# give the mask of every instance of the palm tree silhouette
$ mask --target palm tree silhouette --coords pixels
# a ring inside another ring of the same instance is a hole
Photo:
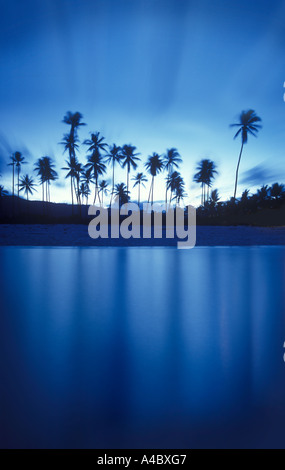
[[[180,175],[176,177],[173,182],[173,189],[174,195],[172,199],[173,199],[176,201],[176,205],[179,205],[181,200],[182,202],[187,195],[187,193],[185,191],[185,184],[183,179]]]
[[[238,175],[241,158],[243,150],[244,144],[246,144],[248,140],[248,133],[256,137],[259,130],[262,126],[257,122],[261,122],[261,118],[257,116],[255,111],[251,109],[241,112],[238,123],[231,124],[230,127],[240,127],[234,136],[234,140],[240,133],[242,142],[236,171],[235,185],[234,192],[234,199],[236,199],[237,186],[238,180]]]
[[[184,196],[185,198],[186,194],[184,192],[184,183],[183,178],[182,178],[180,173],[176,171],[174,171],[167,176],[166,181],[166,187],[168,192],[170,189],[170,196],[169,205],[173,199],[172,196],[173,192],[174,194],[174,199],[176,195],[176,193],[184,194],[183,198]],[[181,195],[179,199],[182,199]]]
[[[102,180],[101,182],[100,180],[99,187],[99,192],[97,192],[102,194],[102,207],[103,205],[104,195],[107,195],[108,193],[108,188],[109,184],[106,180]]]
[[[86,201],[87,206],[88,204],[88,199],[89,195],[91,192],[87,183],[81,183],[79,188],[79,192],[80,196],[85,197]]]
[[[16,164],[17,172],[17,178],[18,184],[17,182],[18,190],[18,198],[19,196],[19,189],[20,191],[19,184],[19,178],[21,167],[21,165],[27,163],[24,159],[24,158],[20,152],[16,151],[14,154],[15,166]]]
[[[111,206],[114,190],[114,173],[115,165],[117,162],[120,166],[123,158],[122,151],[121,147],[117,146],[114,144],[111,146],[109,146],[109,153],[107,153],[106,158],[106,163],[112,165],[112,189],[111,193],[110,206]]]
[[[34,191],[36,191],[37,190],[33,188],[36,186],[32,178],[27,175],[26,175],[20,179],[20,191],[24,191],[26,195],[27,201],[30,193],[32,195]]]
[[[148,203],[151,197],[151,202],[153,205],[154,185],[154,177],[162,171],[164,167],[164,163],[162,157],[156,153],[154,153],[150,156],[149,156],[148,160],[145,164],[147,171],[151,174],[152,178],[149,195],[148,199]]]
[[[95,185],[95,192],[93,204],[97,203],[96,202],[97,196],[98,193],[99,203],[100,201],[100,195],[98,192],[98,180],[99,176],[102,176],[106,171],[106,166],[103,161],[105,161],[104,160],[98,148],[94,148],[96,149],[93,149],[92,154],[88,156],[88,161],[85,167],[89,169],[93,172],[93,177]]]
[[[141,160],[136,156],[140,154],[139,153],[135,153],[136,147],[131,145],[124,145],[122,149],[122,166],[123,168],[127,167],[127,194],[129,194],[129,175],[131,167],[132,167],[135,171],[138,165],[136,162]]]
[[[119,203],[119,207],[128,202],[130,199],[129,193],[125,184],[126,183],[120,183],[115,185],[114,195],[118,198]]]
[[[8,166],[12,166],[12,195],[14,199],[14,190],[15,184],[14,185],[15,176],[15,165],[16,163],[15,156],[14,154],[10,157],[11,163],[8,164]]]
[[[86,170],[83,170],[81,176],[81,180],[85,187],[85,195],[83,191],[82,194],[85,198],[86,196],[86,203],[88,206],[88,199],[89,195],[91,192],[90,187],[90,183],[91,183],[93,178],[92,173],[92,168],[90,168]],[[82,188],[82,185],[81,186]]]
[[[83,143],[86,145],[88,145],[88,151],[92,152],[95,150],[99,150],[106,151],[107,143],[104,142],[104,137],[102,136],[100,136],[100,132],[94,132],[96,133],[91,133],[91,137],[90,139],[86,139]]]
[[[181,158],[179,153],[176,148],[170,148],[172,149],[167,149],[166,153],[164,157],[164,167],[167,171],[168,173],[167,177],[168,176],[173,172],[174,168],[179,168],[179,164],[182,162],[182,158]],[[166,189],[165,202],[167,206],[167,184],[166,186]]]
[[[74,134],[70,133],[71,134],[65,134],[61,143],[64,147],[64,152],[67,151],[69,152],[69,161],[66,161],[66,162],[68,166],[67,168],[65,167],[61,169],[66,170],[70,171],[69,172],[68,174],[70,178],[70,184],[72,204],[72,210],[73,212],[74,199],[73,194],[74,180],[76,172],[74,170],[70,172],[71,169],[74,169],[77,163],[76,155],[76,151],[78,148],[78,139]]]
[[[8,191],[6,190],[5,189],[3,185],[0,185],[0,197],[8,195]]]
[[[50,185],[51,181],[55,181],[58,177],[57,173],[54,169],[55,166],[51,158],[47,156],[46,156],[39,158],[35,164],[34,172],[35,171],[37,171],[37,174],[40,178],[40,183],[42,186],[42,199],[44,203],[45,198],[44,195],[44,191],[46,194],[46,201],[50,201]],[[45,186],[45,192],[44,189],[44,184]]]
[[[70,135],[74,137],[72,138],[76,137],[77,131],[77,129],[81,126],[87,125],[84,123],[80,121],[84,118],[80,112],[71,113],[73,112],[68,111],[64,117],[62,122],[71,126],[70,131]]]
[[[138,184],[138,207],[140,204],[140,190],[141,184],[144,188],[145,186],[145,184],[144,183],[148,181],[146,177],[143,173],[136,173],[138,174],[131,179],[134,181],[133,187],[137,186]]]
[[[217,173],[216,168],[216,166],[214,162],[208,159],[202,159],[198,164],[196,168],[198,171],[194,176],[193,180],[198,183],[201,183],[202,192],[201,199],[201,205],[204,205],[206,201],[206,185],[207,187],[207,201],[209,198],[209,189],[212,185],[212,181]]]
[[[271,187],[270,190],[270,194],[273,199],[277,200],[283,198],[285,194],[285,188],[283,184],[274,183]]]

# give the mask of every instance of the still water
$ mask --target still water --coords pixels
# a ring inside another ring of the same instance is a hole
[[[285,364],[283,360],[285,335],[285,247],[197,248],[188,251],[171,248],[28,248],[1,247],[0,252],[1,269],[0,362],[0,447],[166,448],[241,447],[285,447]]]

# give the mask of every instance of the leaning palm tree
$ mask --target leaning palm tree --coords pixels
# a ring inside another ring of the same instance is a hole
[[[127,192],[129,195],[129,177],[131,166],[135,171],[137,167],[138,166],[137,162],[140,161],[140,158],[136,156],[140,154],[139,153],[135,153],[136,147],[131,145],[124,145],[122,148],[122,166],[123,168],[127,167]]]
[[[174,168],[178,169],[180,162],[181,164],[182,160],[179,153],[176,148],[170,148],[172,149],[167,149],[166,153],[164,157],[164,167],[167,171],[167,178],[174,170]],[[165,203],[167,204],[167,187],[166,185]]]
[[[111,148],[111,146],[109,146],[109,150],[106,156],[106,163],[112,165],[112,188],[111,195],[110,204],[111,206],[114,190],[114,177],[115,165],[117,162],[120,166],[121,165],[122,159],[122,152],[121,147],[117,146],[114,143]]]
[[[141,173],[137,173],[132,179],[134,182],[133,187],[138,186],[138,207],[140,204],[140,192],[141,184],[144,188],[145,186],[145,184],[144,183],[148,181],[146,177],[143,173],[139,172]]]
[[[20,191],[24,191],[26,195],[27,201],[30,193],[32,195],[34,191],[36,191],[35,187],[36,185],[33,180],[32,178],[27,175],[26,175],[20,179]]]
[[[102,201],[101,203],[103,207],[104,199],[104,195],[107,195],[108,193],[108,189],[109,183],[105,180],[101,180],[99,184],[99,194],[102,194]]]
[[[261,122],[261,118],[257,116],[255,111],[251,109],[241,112],[238,123],[231,124],[230,127],[237,127],[239,128],[234,136],[234,140],[238,135],[241,135],[241,141],[242,141],[236,172],[235,184],[234,193],[234,201],[236,198],[237,187],[238,179],[238,175],[241,158],[243,150],[244,144],[246,144],[248,140],[248,133],[256,137],[259,130],[262,126],[257,122]]]
[[[116,184],[115,187],[114,194],[116,198],[117,198],[119,203],[119,207],[128,202],[129,202],[130,199],[129,192],[127,189],[127,186],[123,183],[119,183],[121,184]]]
[[[18,184],[17,182],[18,190],[18,198],[19,196],[19,189],[20,191],[19,182],[19,178],[21,167],[21,165],[27,163],[24,158],[20,152],[16,151],[14,154],[15,166],[16,164],[17,172],[17,178]]]
[[[154,185],[154,177],[162,171],[164,167],[164,163],[162,157],[156,153],[154,153],[150,156],[149,156],[148,160],[145,164],[145,167],[152,177],[149,196],[148,199],[148,203],[150,199],[151,197],[151,202],[153,205]]]
[[[96,204],[97,194],[100,202],[100,195],[98,192],[98,180],[99,176],[102,176],[106,171],[106,165],[104,164],[104,160],[101,154],[100,153],[99,149],[93,149],[92,154],[88,156],[88,161],[85,167],[93,172],[93,178],[95,186],[95,192],[93,204]]]

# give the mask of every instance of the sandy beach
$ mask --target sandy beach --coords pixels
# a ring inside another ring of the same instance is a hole
[[[66,224],[48,225],[28,225],[16,224],[14,225],[4,224],[0,226],[0,245],[3,246],[104,246],[177,246],[177,239],[132,239],[127,240],[122,238],[116,239],[101,239],[94,240],[89,237],[87,225]],[[197,226],[196,246],[238,246],[285,245],[285,227],[263,227],[241,226]]]

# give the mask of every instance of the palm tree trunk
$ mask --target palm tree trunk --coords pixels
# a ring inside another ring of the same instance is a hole
[[[127,168],[127,193],[128,195],[129,185],[129,171],[130,171],[128,167]]]
[[[243,149],[244,143],[243,141],[241,147],[241,148],[238,161],[236,172],[235,186],[234,193],[234,201],[236,198],[237,187],[238,179],[238,175],[240,163]]]
[[[151,181],[149,194],[148,199],[148,204],[150,202],[152,187],[152,181]]]
[[[18,169],[18,199],[19,197],[19,176],[20,168],[19,165],[17,171]]]
[[[14,162],[12,166],[13,166],[12,183],[12,187],[13,197],[14,199]]]
[[[154,175],[152,178],[152,204],[153,206],[153,201],[154,187]]]
[[[138,205],[140,208],[140,183],[139,181],[138,188]]]

